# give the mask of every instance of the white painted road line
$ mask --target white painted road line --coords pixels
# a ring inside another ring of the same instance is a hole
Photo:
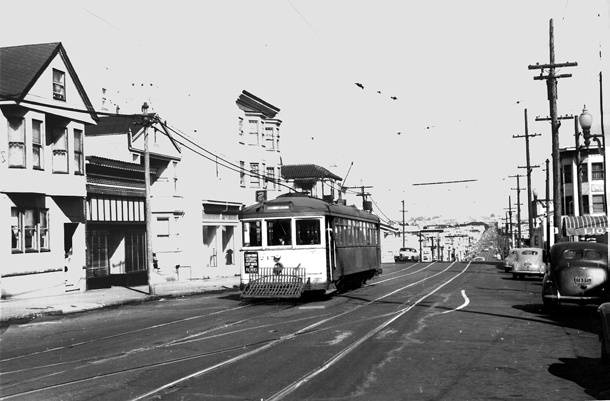
[[[441,314],[444,314],[452,312],[463,309],[464,308],[470,303],[470,301],[465,292],[462,288],[461,293],[464,299],[464,303],[458,307],[454,309],[442,312]]]

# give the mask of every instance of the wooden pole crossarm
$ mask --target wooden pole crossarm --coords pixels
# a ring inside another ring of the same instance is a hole
[[[555,68],[568,67],[573,67],[578,65],[577,62],[567,62],[563,63],[558,63],[542,64],[528,65],[528,69],[530,70],[545,69]]]

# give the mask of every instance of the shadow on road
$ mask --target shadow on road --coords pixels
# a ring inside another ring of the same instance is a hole
[[[543,310],[542,304],[527,304],[523,305],[513,305],[513,308],[527,312],[549,320],[560,326],[579,330],[596,334],[599,334],[601,329],[599,317],[595,306],[591,305],[587,306],[573,305],[562,305],[555,313],[548,313]]]
[[[601,364],[600,359],[581,357],[575,358],[559,358],[559,363],[550,364],[548,372],[556,376],[574,382],[583,388],[587,394],[598,399],[606,399],[610,398],[610,368]]]

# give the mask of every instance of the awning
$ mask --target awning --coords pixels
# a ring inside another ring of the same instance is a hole
[[[585,215],[583,216],[562,216],[563,228],[566,236],[596,235],[602,235],[606,233],[608,225],[606,215]]]

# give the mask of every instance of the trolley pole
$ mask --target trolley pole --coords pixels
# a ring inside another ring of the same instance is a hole
[[[530,146],[529,139],[532,137],[540,136],[540,134],[529,134],[528,129],[528,117],[527,108],[524,109],[525,131],[525,135],[513,135],[513,138],[525,138],[526,150],[526,166],[517,166],[520,168],[526,168],[527,175],[527,179],[528,213],[528,230],[530,242],[533,235],[533,209],[532,196],[531,175],[532,169],[541,167],[538,165],[532,166],[530,162]]]
[[[552,140],[553,185],[553,220],[555,243],[559,240],[561,221],[561,205],[562,201],[559,187],[560,181],[559,139],[558,131],[561,124],[557,117],[557,79],[571,77],[571,74],[556,74],[555,68],[570,67],[577,66],[577,62],[555,63],[554,38],[553,19],[549,20],[549,64],[537,64],[528,66],[528,70],[540,70],[540,75],[534,77],[534,80],[546,80],[547,88],[547,96],[549,103],[551,124]],[[548,69],[548,75],[543,74],[544,69]]]

